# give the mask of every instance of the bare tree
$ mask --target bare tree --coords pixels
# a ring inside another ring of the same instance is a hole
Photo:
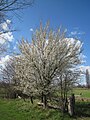
[[[6,18],[7,18],[9,12],[13,14],[16,14],[18,16],[16,12],[17,11],[24,9],[31,6],[33,4],[34,0],[23,0],[25,1],[21,0],[0,0],[0,38],[1,42],[3,38],[4,39],[4,43],[2,45],[0,41],[0,54],[4,52],[5,51],[6,51],[5,47],[6,48],[5,44],[6,46],[7,41],[5,37],[4,38],[4,34],[11,33],[12,31],[16,31],[11,29],[6,30],[2,29],[2,23],[6,22]]]
[[[11,61],[7,62],[4,68],[2,68],[2,72],[1,70],[3,77],[4,81],[9,82],[11,83],[14,75],[15,74],[14,69],[13,63],[10,63],[13,61],[9,60]]]
[[[74,68],[72,69],[67,69],[62,73],[59,72],[56,76],[55,81],[56,79],[56,85],[57,89],[60,94],[60,101],[59,101],[61,105],[61,108],[63,112],[66,111],[68,111],[68,105],[67,107],[68,103],[68,93],[73,90],[73,88],[75,85],[76,84],[80,81],[82,72],[81,73],[80,69]]]
[[[6,36],[3,35],[8,34],[12,35],[10,33],[16,30],[12,30],[8,25],[7,27],[6,21],[6,17],[7,17],[9,12],[13,14],[16,14],[17,11],[24,9],[32,5],[34,1],[35,0],[23,0],[25,1],[21,0],[0,0],[0,41],[1,39],[0,46],[0,55],[7,50],[7,41],[8,43]],[[13,84],[15,81],[15,86],[16,85],[19,85],[19,83],[16,83],[17,82],[16,78],[15,69],[14,67],[16,66],[14,66],[16,62],[14,60],[13,62],[9,61],[12,63],[7,63],[7,64],[3,70],[3,74],[5,82],[9,82],[8,83],[10,82],[11,85],[13,81]],[[3,29],[2,24],[3,24],[4,22],[4,25],[9,29]],[[10,22],[9,19],[8,22]]]
[[[15,96],[15,90],[14,88],[16,84],[14,77],[15,75],[15,73],[14,65],[11,58],[5,65],[6,66],[2,67],[1,72],[3,84],[4,89],[5,88],[7,95],[7,97],[13,98],[12,97],[14,98]]]
[[[25,1],[19,0],[0,0],[0,23],[2,23],[8,15],[9,12],[13,14],[16,14],[18,16],[16,12],[17,11],[24,9],[31,6],[34,2],[34,0],[23,0]]]
[[[19,0],[0,0],[0,12],[11,11],[17,10],[20,9],[18,10],[26,8],[27,7],[31,6],[34,1],[35,0],[23,0],[25,1]]]

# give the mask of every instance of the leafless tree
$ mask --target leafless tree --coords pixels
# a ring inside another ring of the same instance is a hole
[[[14,88],[16,84],[14,77],[15,76],[15,72],[14,65],[12,61],[12,59],[11,59],[4,65],[6,66],[2,67],[1,72],[3,84],[4,90],[5,88],[7,95],[8,93],[8,97],[15,97],[14,94],[15,96],[14,92],[15,94],[15,89]]]
[[[60,94],[60,98],[61,98],[59,102],[60,102],[62,111],[67,111],[68,109],[67,110],[68,106],[67,107],[68,103],[68,94],[71,90],[71,94],[73,89],[73,88],[75,85],[76,84],[79,82],[80,82],[82,72],[81,72],[79,68],[77,69],[78,68],[74,68],[72,69],[67,69],[62,73],[59,72],[56,76],[55,78],[56,82],[56,85],[57,89],[56,87],[57,90]]]
[[[5,37],[3,37],[3,34],[5,34],[9,33],[13,31],[16,31],[11,29],[6,30],[2,29],[2,25],[1,24],[4,22],[6,22],[6,18],[7,18],[9,12],[13,14],[17,14],[15,15],[20,16],[15,12],[19,12],[18,11],[26,8],[32,5],[34,1],[35,0],[0,0],[0,39],[2,42],[2,39],[4,39],[4,43],[2,45],[0,41],[0,54],[7,50],[8,49],[4,49],[6,48],[5,44],[6,46],[7,41]]]
[[[1,12],[8,11],[12,11],[20,9],[23,9],[27,7],[31,6],[34,1],[35,0],[23,0],[25,1],[19,0],[0,0],[0,10]]]

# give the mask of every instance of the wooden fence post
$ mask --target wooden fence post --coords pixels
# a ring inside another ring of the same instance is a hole
[[[69,116],[73,116],[75,113],[75,97],[73,93],[70,98],[68,100],[68,113],[71,115]]]

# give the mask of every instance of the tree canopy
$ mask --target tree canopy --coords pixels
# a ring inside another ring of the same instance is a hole
[[[19,57],[17,57],[16,67],[17,79],[18,80],[20,81],[20,85],[24,87],[24,91],[25,89],[27,90],[29,84],[33,85],[34,88],[33,91],[38,92],[41,96],[42,92],[45,97],[49,95],[54,89],[53,89],[56,83],[60,86],[62,91],[64,91],[62,94],[64,94],[64,93],[66,89],[66,93],[77,80],[80,75],[80,71],[78,69],[77,71],[77,66],[81,64],[82,62],[82,44],[79,40],[68,38],[65,35],[65,31],[61,32],[61,31],[59,28],[56,32],[49,28],[48,23],[44,28],[41,23],[40,26],[40,28],[36,30],[36,31],[33,35],[31,43],[23,39],[19,45],[19,48],[21,53]]]

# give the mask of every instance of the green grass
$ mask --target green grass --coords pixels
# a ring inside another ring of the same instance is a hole
[[[44,109],[41,107],[37,106],[36,101],[35,101],[33,106],[29,101],[25,102],[22,100],[20,100],[0,99],[0,120],[90,120],[90,102],[83,102],[85,101],[81,102],[81,101],[76,103],[76,116],[73,118],[72,118],[67,114],[64,115],[64,119],[63,117],[63,113],[62,115],[61,111],[53,109]],[[86,98],[90,98],[90,89],[82,88],[76,88],[72,91],[76,94],[74,95],[80,95],[81,92],[83,94],[79,97],[84,98],[82,97]],[[2,95],[3,97],[3,93],[1,90]]]
[[[76,105],[76,116],[79,117],[83,117],[86,118],[84,117],[89,118],[89,120],[90,120],[90,102],[86,102],[82,101],[84,102],[77,102]]]
[[[33,106],[29,101],[25,102],[22,100],[16,100],[4,99],[0,99],[0,120],[90,120],[90,101],[89,103],[85,102],[80,102],[76,103],[76,116],[73,118],[72,118],[67,114],[64,115],[64,118],[62,113],[61,112],[61,111],[53,109],[44,109],[41,107],[37,106],[36,101],[35,101]],[[72,91],[76,94],[74,95],[80,95],[81,92],[83,94],[80,97],[90,98],[90,89],[82,88],[76,88]],[[3,90],[1,90],[1,94],[2,93],[1,96],[3,96],[4,92],[2,92]]]
[[[23,100],[0,100],[0,120],[60,120],[62,119],[62,115],[60,111],[52,109],[43,109],[42,107],[38,107],[36,104],[32,105],[28,102],[24,102]],[[65,116],[65,120],[69,120],[68,117],[70,116],[66,115]]]
[[[72,91],[76,94],[74,95],[80,95],[80,93],[82,93],[81,97],[83,97],[90,98],[90,89],[84,88],[76,88]]]
[[[51,109],[47,108],[48,109],[43,109],[42,107],[38,106],[37,105],[35,101],[33,106],[30,102],[26,101],[25,103],[23,100],[9,100],[1,99],[0,102],[0,120],[89,120],[89,115],[90,111],[88,107],[87,112],[86,111],[85,113],[87,107],[85,108],[85,104],[77,104],[76,106],[77,111],[76,109],[77,114],[76,112],[76,116],[75,118],[71,118],[69,115],[65,114],[63,118],[63,114],[58,110]],[[82,108],[83,112],[81,114],[81,109],[80,105],[83,105]],[[83,115],[87,115],[87,117],[85,116],[81,116]],[[77,108],[78,106],[79,108],[78,110]],[[85,109],[85,111],[83,110]]]

